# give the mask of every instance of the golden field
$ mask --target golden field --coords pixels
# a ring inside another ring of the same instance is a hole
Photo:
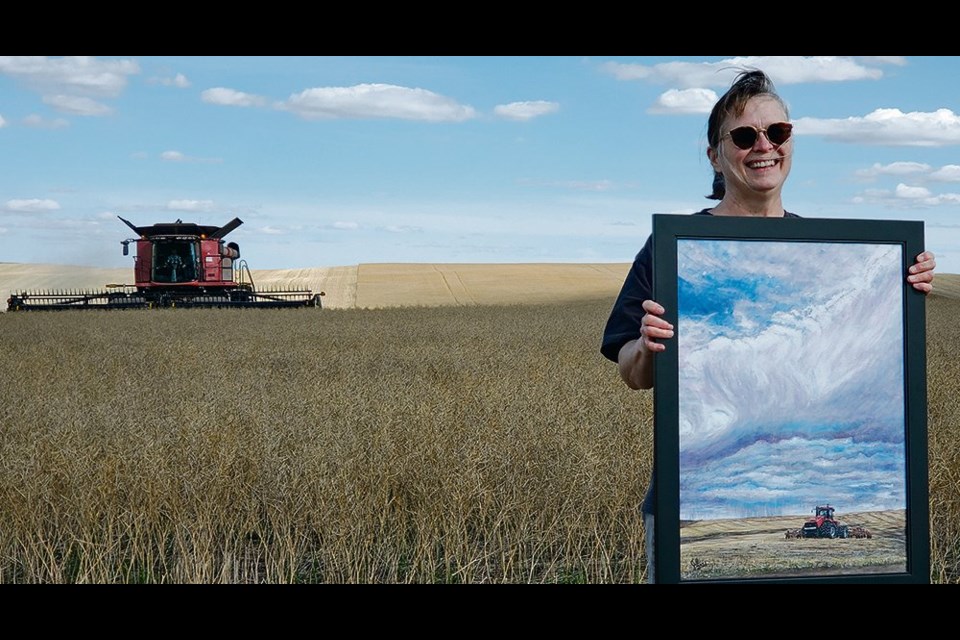
[[[0,579],[2,583],[643,583],[646,573],[643,524],[638,510],[652,466],[652,398],[650,392],[630,392],[598,350],[602,327],[628,265],[364,265],[298,272],[253,272],[258,286],[282,283],[325,291],[325,309],[246,310],[184,309],[0,314]],[[938,275],[936,292],[928,298],[928,407],[932,583],[960,583],[960,315],[960,276]],[[20,288],[97,287],[130,275],[99,271],[69,285],[62,270],[0,264],[0,291]]]
[[[630,265],[618,263],[584,264],[411,264],[372,263],[359,265],[278,270],[252,270],[254,286],[265,291],[271,288],[309,289],[315,292],[324,292],[323,307],[330,309],[373,308],[404,306],[435,306],[489,304],[545,303],[608,295],[616,296]],[[0,263],[0,292],[5,300],[9,293],[18,290],[85,290],[100,289],[109,284],[131,283],[133,269],[101,269],[73,266]]]

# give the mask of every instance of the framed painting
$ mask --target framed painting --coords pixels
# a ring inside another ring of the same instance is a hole
[[[750,582],[795,582],[929,583],[925,297],[906,282],[907,269],[923,249],[923,222],[841,219],[724,217],[658,214],[653,216],[654,291],[676,333],[655,361],[656,575],[658,583]]]

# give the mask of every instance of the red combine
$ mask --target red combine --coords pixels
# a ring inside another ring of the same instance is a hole
[[[182,222],[160,223],[147,226],[137,226],[118,216],[138,237],[122,240],[123,255],[129,255],[129,243],[135,243],[134,270],[135,284],[106,284],[104,290],[73,292],[15,292],[8,299],[7,311],[83,309],[111,309],[177,307],[248,307],[253,308],[320,307],[323,292],[315,293],[307,289],[259,291],[255,289],[251,273],[245,262],[240,260],[239,246],[222,238],[243,223],[238,217],[221,227]]]

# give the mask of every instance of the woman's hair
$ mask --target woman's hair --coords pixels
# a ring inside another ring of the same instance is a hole
[[[731,86],[714,106],[709,117],[707,136],[709,148],[717,149],[720,143],[721,127],[728,117],[738,117],[742,115],[749,100],[758,96],[768,96],[778,101],[789,119],[789,114],[787,106],[777,93],[772,81],[762,70],[745,70],[740,72]],[[712,193],[705,197],[709,199],[722,200],[725,194],[725,184],[722,172],[714,171]]]

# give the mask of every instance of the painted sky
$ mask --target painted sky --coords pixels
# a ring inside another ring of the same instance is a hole
[[[0,55],[0,261],[122,267],[132,264],[119,248],[130,232],[117,215],[140,225],[182,220],[220,226],[239,216],[245,223],[230,235],[253,268],[296,268],[351,265],[366,262],[494,263],[529,262],[630,262],[651,230],[651,213],[688,213],[706,206],[712,173],[705,157],[706,114],[741,66],[766,69],[789,104],[796,132],[793,169],[784,194],[786,208],[807,217],[922,220],[941,273],[960,273],[960,117],[955,111],[960,93],[960,57],[580,57],[576,56],[356,57],[18,57]]]
[[[901,246],[892,244],[777,242],[739,240],[678,240],[679,319],[678,323],[680,431],[681,519],[763,516],[810,512],[816,504],[830,503],[841,512],[905,508],[905,426],[903,354],[902,297]]]

